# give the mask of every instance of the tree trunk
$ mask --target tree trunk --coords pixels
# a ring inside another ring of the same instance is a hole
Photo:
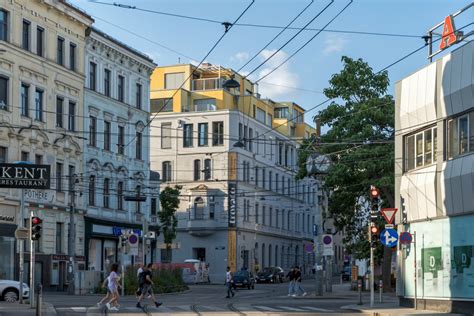
[[[392,292],[391,283],[391,269],[392,253],[392,249],[388,247],[384,247],[383,253],[382,274],[383,288],[384,292]]]

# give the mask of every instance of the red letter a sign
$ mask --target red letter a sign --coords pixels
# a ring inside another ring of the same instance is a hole
[[[454,23],[451,15],[450,15],[445,18],[440,46],[440,50],[443,50],[455,43],[457,42],[457,37],[455,33]]]

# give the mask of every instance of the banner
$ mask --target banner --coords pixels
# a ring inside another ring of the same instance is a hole
[[[237,184],[233,182],[229,182],[228,185],[228,227],[236,227],[237,215],[237,195],[236,197],[237,191]]]

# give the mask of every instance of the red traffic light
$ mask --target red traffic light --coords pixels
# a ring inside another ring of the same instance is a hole
[[[378,190],[375,186],[371,186],[370,191],[371,198],[378,198],[380,194]]]
[[[32,225],[38,225],[42,223],[42,220],[38,217],[32,217]]]
[[[371,226],[370,230],[372,234],[378,234],[378,227],[374,226]]]

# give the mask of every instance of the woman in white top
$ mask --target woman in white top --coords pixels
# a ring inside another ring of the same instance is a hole
[[[119,286],[120,275],[117,273],[119,265],[117,263],[113,263],[111,267],[111,271],[108,277],[108,286],[107,284],[108,289],[111,294],[112,298],[110,300],[106,305],[109,310],[118,311],[118,306],[119,306],[118,302],[119,296],[118,290]]]

